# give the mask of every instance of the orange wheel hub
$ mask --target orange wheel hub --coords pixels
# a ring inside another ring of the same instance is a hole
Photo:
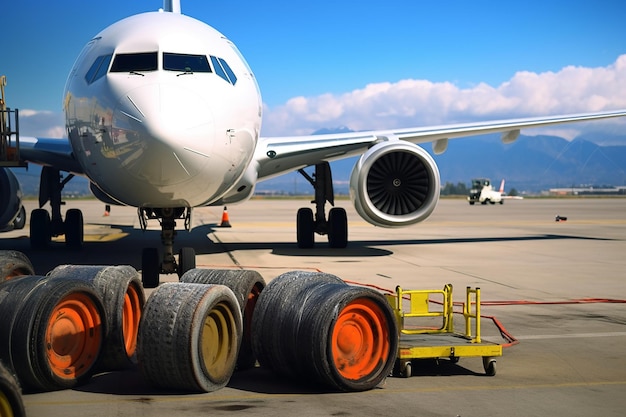
[[[331,338],[333,362],[340,375],[348,380],[357,380],[366,377],[386,363],[390,349],[387,320],[380,308],[374,301],[366,298],[361,298],[353,301],[344,307],[340,313],[333,329]]]
[[[74,293],[66,296],[56,305],[49,318],[47,325],[45,338],[47,358],[51,371],[60,378],[67,379],[73,379],[78,378],[90,370],[97,359],[103,339],[100,313],[89,296],[82,293]]]

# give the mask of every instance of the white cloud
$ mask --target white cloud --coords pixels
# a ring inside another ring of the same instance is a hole
[[[602,111],[626,108],[626,55],[622,55],[612,64],[606,67],[592,68],[569,66],[557,72],[534,73],[526,71],[518,72],[509,80],[496,87],[482,83],[469,88],[461,88],[450,82],[435,83],[427,80],[402,80],[395,83],[382,83],[370,84],[361,89],[338,95],[328,94],[312,97],[296,97],[279,106],[265,109],[263,129],[263,135],[283,135],[308,134],[319,129],[345,125],[354,130],[380,129],[431,125],[482,120]],[[597,131],[600,125],[607,126],[626,123],[620,120],[576,125],[560,130],[571,139],[591,126]]]
[[[64,117],[62,113],[58,112],[34,110],[30,109],[22,109],[19,111],[20,135],[53,138],[60,138],[65,136]]]

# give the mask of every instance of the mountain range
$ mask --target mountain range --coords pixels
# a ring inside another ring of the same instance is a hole
[[[501,142],[498,135],[487,135],[450,141],[447,151],[440,155],[434,155],[429,144],[424,144],[424,148],[434,157],[440,171],[442,186],[447,182],[454,184],[463,183],[469,186],[471,178],[482,177],[490,178],[496,186],[502,179],[506,179],[506,190],[514,188],[519,192],[536,193],[546,189],[588,185],[626,186],[626,140],[621,141],[625,145],[598,145],[602,140],[597,138],[580,137],[571,141],[555,136],[520,136],[516,142],[506,145]],[[313,194],[310,184],[298,173],[292,173],[258,183],[255,192],[265,194]],[[348,194],[350,174],[358,157],[331,162],[336,194]],[[25,195],[38,195],[40,166],[30,165],[28,170],[14,169]],[[90,194],[87,179],[76,177],[65,185],[64,194],[81,195]],[[347,132],[346,128],[321,130],[315,133]]]

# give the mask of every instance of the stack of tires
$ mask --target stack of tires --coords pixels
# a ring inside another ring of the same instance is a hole
[[[23,388],[32,391],[49,391],[73,387],[86,381],[96,371],[127,368],[135,363],[138,326],[144,303],[144,294],[137,271],[127,266],[60,266],[45,276],[32,275],[32,266],[25,268],[30,263],[24,255],[14,251],[0,251],[0,317],[4,317],[0,322],[0,359],[18,379]]]
[[[348,285],[336,276],[323,273],[292,271],[279,276],[269,283],[259,297],[252,321],[252,346],[261,365],[269,368],[278,374],[310,382],[311,377],[331,388],[343,391],[362,391],[372,389],[383,381],[390,373],[395,362],[398,345],[398,335],[397,326],[392,309],[381,294],[371,289]]]
[[[371,289],[348,285],[335,275],[297,271],[285,273],[267,285],[257,271],[192,269],[182,275],[180,283],[166,283],[155,289],[146,302],[138,272],[132,266],[93,266],[61,265],[44,276],[34,275],[32,266],[24,255],[14,251],[0,251],[0,359],[26,390],[47,391],[70,388],[84,382],[95,372],[123,369],[137,365],[147,382],[161,388],[199,392],[211,392],[226,386],[235,370],[253,367],[257,362],[279,374],[310,381],[311,377],[325,385],[341,391],[361,391],[375,388],[392,371],[398,347],[398,330],[393,311],[381,294]],[[0,395],[0,407],[16,407],[13,393]]]

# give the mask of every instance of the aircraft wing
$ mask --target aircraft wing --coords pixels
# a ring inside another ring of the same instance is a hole
[[[258,180],[264,179],[325,161],[330,161],[360,154],[376,143],[389,140],[403,140],[415,143],[432,142],[435,154],[443,153],[447,147],[448,139],[452,139],[494,133],[502,133],[502,141],[509,144],[518,138],[521,129],[550,126],[559,124],[598,120],[626,116],[626,109],[618,111],[515,119],[424,127],[320,135],[281,137],[261,137],[254,157],[258,167]]]
[[[19,138],[20,152],[20,156],[22,160],[39,165],[51,166],[60,170],[70,172],[77,174],[82,174],[83,170],[73,155],[68,139],[46,138],[26,137],[22,136]]]

